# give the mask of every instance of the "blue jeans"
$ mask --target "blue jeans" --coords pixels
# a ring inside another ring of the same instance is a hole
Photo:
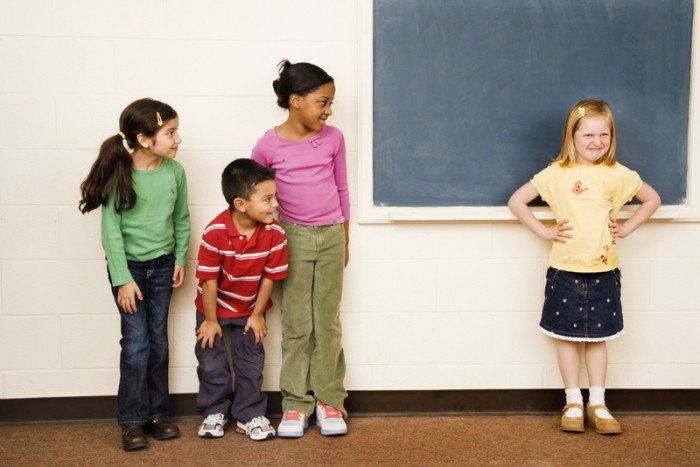
[[[126,312],[117,305],[121,318],[121,330],[120,379],[118,393],[118,423],[122,427],[143,425],[149,417],[158,414],[169,416],[169,402],[168,369],[169,357],[167,323],[169,305],[173,290],[174,254],[168,254],[155,259],[142,262],[128,261],[128,265],[131,275],[142,293],[143,301],[136,298],[137,312],[132,314]],[[116,303],[119,287],[111,287]]]

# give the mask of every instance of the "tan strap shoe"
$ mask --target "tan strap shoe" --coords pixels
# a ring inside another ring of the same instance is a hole
[[[582,404],[574,403],[569,403],[571,404],[566,404],[562,411],[563,413],[561,418],[560,429],[567,432],[585,432],[584,419],[584,408]],[[581,417],[568,417],[566,414],[567,410],[571,408],[579,408],[581,411]]]
[[[587,407],[586,418],[586,425],[595,429],[596,432],[600,434],[618,434],[622,432],[620,423],[614,418],[610,419],[598,417],[595,413],[597,409],[602,409],[608,412],[612,417],[612,415],[608,408],[604,405],[589,406]]]

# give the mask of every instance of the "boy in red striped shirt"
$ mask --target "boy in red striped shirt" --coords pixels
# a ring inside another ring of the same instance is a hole
[[[274,281],[284,279],[287,273],[287,242],[285,232],[273,217],[278,204],[273,172],[250,159],[239,159],[230,163],[224,170],[222,176],[222,190],[229,207],[210,222],[204,231],[199,249],[196,276],[199,280],[196,302],[197,315],[195,353],[199,363],[197,370],[200,384],[196,408],[205,418],[198,432],[199,437],[216,438],[222,437],[231,417],[237,424],[237,431],[246,434],[255,441],[275,437],[275,431],[265,416],[268,397],[261,391],[264,356],[263,340],[267,332],[263,314],[273,305],[269,298]],[[231,401],[231,377],[223,336],[223,328],[231,335],[231,354],[235,376],[235,394]]]

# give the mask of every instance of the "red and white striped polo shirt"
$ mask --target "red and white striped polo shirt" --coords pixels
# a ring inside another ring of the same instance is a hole
[[[226,210],[217,216],[204,230],[199,249],[196,276],[199,280],[197,297],[195,303],[198,312],[204,313],[202,298],[202,281],[216,279],[218,283],[217,308],[217,318],[237,318],[251,316],[254,307],[261,279],[281,280],[286,277],[288,266],[287,238],[283,228],[275,221],[270,224],[259,223],[254,233],[249,240],[235,228],[230,211]],[[265,311],[272,307],[272,301],[268,300]]]

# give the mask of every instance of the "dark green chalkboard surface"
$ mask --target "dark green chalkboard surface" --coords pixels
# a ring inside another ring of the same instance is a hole
[[[548,163],[558,151],[564,119],[569,107],[582,98],[599,97],[611,103],[618,127],[618,160],[633,169],[660,192],[664,204],[682,204],[686,196],[691,40],[693,0],[374,0],[373,142],[374,204],[382,206],[503,206],[512,192]]]

